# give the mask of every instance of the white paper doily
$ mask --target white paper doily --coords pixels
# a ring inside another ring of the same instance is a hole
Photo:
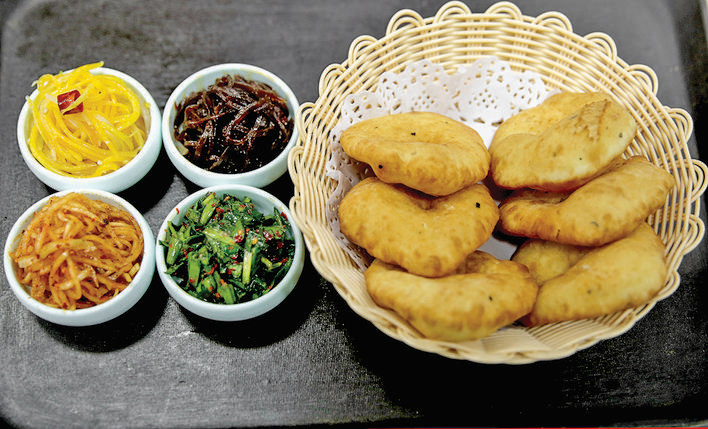
[[[337,209],[342,198],[353,186],[366,176],[373,175],[364,164],[351,159],[344,152],[339,142],[342,132],[352,125],[360,121],[389,114],[417,111],[428,111],[442,114],[466,124],[478,132],[488,147],[499,124],[522,110],[538,105],[554,92],[548,90],[539,75],[528,71],[520,73],[512,70],[509,64],[494,57],[478,59],[467,67],[461,67],[453,74],[448,74],[442,66],[426,60],[411,63],[399,74],[388,72],[382,74],[374,92],[364,91],[347,96],[342,106],[340,122],[333,128],[330,136],[331,156],[326,165],[326,175],[337,182],[337,186],[327,201],[327,220],[338,243],[363,271],[368,265],[367,255],[346,239],[340,230]],[[508,259],[516,248],[492,237],[481,249],[501,259]]]

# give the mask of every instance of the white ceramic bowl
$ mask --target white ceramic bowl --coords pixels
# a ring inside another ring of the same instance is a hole
[[[27,103],[24,104],[19,116],[17,130],[17,138],[23,159],[35,176],[48,186],[58,191],[74,189],[96,189],[114,193],[122,191],[130,187],[143,178],[152,167],[159,156],[161,145],[161,112],[148,90],[136,80],[127,74],[108,68],[100,67],[92,70],[92,74],[112,75],[120,78],[132,89],[136,92],[142,103],[146,103],[149,114],[147,121],[148,135],[143,148],[132,160],[118,170],[102,176],[90,178],[76,178],[60,175],[45,168],[31,153],[27,144],[27,140],[32,122],[32,113]],[[39,94],[36,89],[29,98],[33,99]]]
[[[226,75],[240,75],[249,80],[258,81],[270,85],[277,94],[286,100],[290,115],[294,122],[299,107],[299,103],[293,91],[278,77],[266,70],[252,65],[233,63],[228,63],[208,67],[193,74],[178,85],[167,100],[162,118],[162,138],[167,155],[179,172],[192,182],[202,187],[206,187],[224,184],[241,184],[260,188],[266,186],[284,174],[287,169],[287,161],[288,153],[298,140],[298,130],[294,127],[289,141],[282,153],[269,163],[257,169],[237,174],[228,174],[211,172],[194,164],[181,154],[177,148],[173,130],[176,113],[176,105],[192,93],[203,90],[214,83],[219,78]]]
[[[227,184],[202,189],[185,198],[171,211],[161,225],[156,241],[156,268],[163,284],[171,297],[183,307],[195,314],[208,319],[220,321],[232,321],[245,320],[264,314],[279,305],[290,293],[294,289],[303,270],[305,253],[305,247],[301,232],[295,223],[287,206],[270,194],[260,189],[250,186],[234,184]],[[165,240],[168,222],[179,224],[185,212],[201,198],[211,192],[215,192],[217,196],[230,195],[240,198],[247,196],[251,199],[257,209],[264,214],[272,213],[274,207],[285,214],[290,224],[290,232],[295,244],[294,260],[288,272],[282,280],[266,294],[251,301],[234,304],[219,304],[205,302],[189,294],[180,287],[170,275],[166,274],[167,267],[165,259],[165,249],[159,242]]]
[[[84,189],[61,191],[46,197],[34,204],[21,215],[10,231],[5,244],[4,253],[4,270],[8,281],[12,290],[23,306],[42,319],[61,325],[70,326],[86,326],[98,324],[111,320],[122,314],[135,305],[144,294],[151,283],[155,268],[154,262],[155,252],[154,236],[149,225],[139,211],[125,200],[111,193],[99,190]],[[17,248],[22,233],[31,220],[35,212],[39,211],[48,202],[51,197],[64,195],[71,192],[83,193],[90,198],[105,202],[128,211],[137,221],[143,234],[144,242],[143,258],[140,269],[128,286],[115,297],[106,302],[90,308],[73,310],[66,310],[54,308],[43,304],[30,297],[28,287],[20,284],[16,276],[17,265],[8,254]]]

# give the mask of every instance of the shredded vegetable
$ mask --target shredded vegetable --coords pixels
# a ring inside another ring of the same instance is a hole
[[[60,197],[54,197],[36,213],[23,233],[17,249],[10,255],[17,264],[20,282],[31,287],[30,294],[34,299],[52,307],[71,310],[93,306],[107,301],[126,288],[140,268],[144,244],[140,228],[133,216],[128,212],[101,201],[91,199],[80,193],[69,193]]]
[[[103,61],[82,66],[67,72],[61,72],[56,75],[45,74],[35,82],[38,94],[35,99],[27,98],[32,114],[32,123],[27,143],[32,154],[44,167],[60,175],[83,178],[102,176],[118,169],[134,158],[144,145],[147,136],[146,125],[147,113],[138,96],[123,80],[115,76],[90,73],[95,69],[102,66]]]

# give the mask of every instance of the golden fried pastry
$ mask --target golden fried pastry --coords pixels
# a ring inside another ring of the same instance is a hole
[[[489,167],[490,155],[482,139],[476,131],[464,124],[440,114],[429,112],[412,112],[408,113],[386,115],[381,117],[365,120],[353,125],[343,132],[340,139],[341,144],[346,154],[355,159],[370,165],[375,175],[386,183],[400,183],[422,192],[436,196],[448,195],[477,182],[486,177]]]
[[[482,251],[476,251],[468,256],[454,275],[433,279],[414,275],[398,267],[376,259],[365,273],[367,289],[378,306],[391,309],[408,322],[427,338],[446,341],[456,341],[475,340],[491,334],[500,328],[510,324],[531,311],[538,289],[536,282],[532,279],[526,267],[508,260],[499,260]]]
[[[664,285],[668,271],[665,256],[665,246],[649,225],[643,221],[629,236],[606,245],[594,248],[585,248],[539,240],[529,240],[518,249],[512,260],[528,267],[531,274],[537,281],[540,287],[537,299],[533,309],[523,320],[524,325],[535,326],[550,323],[596,317],[643,305],[652,299]]]
[[[544,284],[550,280],[566,272],[584,256],[597,247],[577,246],[569,245],[556,242],[537,239],[529,239],[522,244],[512,256],[512,260],[525,266],[529,269],[530,273],[539,286]]]
[[[522,111],[503,122],[497,129],[493,138],[493,142],[499,141],[512,134],[529,134],[536,135],[540,134],[552,125],[564,118],[580,110],[583,106],[598,101],[611,100],[610,96],[601,92],[588,92],[584,93],[568,92],[560,92],[549,97],[543,102],[537,106]]]
[[[475,184],[446,197],[433,197],[413,191],[401,185],[386,184],[374,176],[357,183],[343,198],[338,209],[341,231],[351,242],[365,249],[369,254],[386,262],[398,265],[417,275],[431,277],[439,277],[453,272],[465,259],[468,254],[474,251],[489,239],[498,220],[499,211],[487,188],[481,184]]]
[[[499,187],[509,189],[531,188],[546,191],[563,192],[575,189],[605,171],[613,161],[620,157],[636,134],[637,125],[634,119],[623,106],[609,99],[588,104],[551,125],[539,134],[512,134],[500,140],[495,140],[490,146],[489,151],[491,155],[490,176]]]
[[[635,156],[615,165],[613,169],[591,181],[573,192],[561,193],[550,193],[534,190],[520,190],[514,192],[500,204],[500,230],[511,235],[555,241],[568,244],[584,246],[598,246],[618,239],[628,234],[665,203],[667,196],[674,184],[673,178],[668,172],[653,164],[642,156]]]

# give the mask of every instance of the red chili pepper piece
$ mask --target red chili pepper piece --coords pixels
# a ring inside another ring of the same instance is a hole
[[[73,90],[57,95],[57,103],[61,111],[67,108],[79,98],[80,94],[79,90]],[[72,114],[79,113],[83,112],[83,103],[79,103],[78,105],[71,109],[67,111],[63,112],[63,114]]]

